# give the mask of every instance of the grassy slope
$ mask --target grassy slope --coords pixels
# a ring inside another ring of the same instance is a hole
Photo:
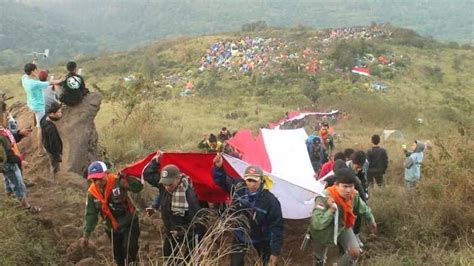
[[[110,155],[118,164],[126,163],[158,147],[168,150],[194,150],[202,134],[216,131],[224,125],[232,129],[245,128],[255,129],[282,117],[286,111],[310,106],[311,102],[301,94],[301,87],[306,85],[304,76],[295,77],[290,73],[283,74],[281,82],[269,84],[261,80],[239,75],[205,73],[198,76],[196,62],[212,40],[232,35],[202,37],[195,39],[184,38],[162,42],[133,52],[108,55],[80,61],[89,86],[95,83],[101,88],[107,90],[120,78],[143,70],[142,64],[151,63],[154,67],[153,79],[158,79],[160,73],[168,75],[193,71],[185,77],[204,84],[213,79],[213,75],[219,75],[215,86],[226,93],[211,96],[199,95],[183,98],[177,96],[186,80],[181,81],[171,90],[172,96],[163,101],[145,101],[132,115],[126,125],[120,123],[122,108],[121,103],[105,102],[96,120],[102,144],[107,148]],[[342,109],[353,113],[353,119],[339,124],[335,128],[343,136],[337,148],[351,147],[364,149],[369,148],[368,137],[386,128],[403,130],[408,140],[417,138],[426,139],[449,139],[450,143],[457,143],[456,119],[461,120],[468,128],[472,126],[471,110],[460,111],[457,100],[447,100],[450,96],[457,95],[468,100],[468,108],[474,99],[473,60],[474,54],[472,50],[449,49],[444,47],[423,49],[386,43],[376,43],[397,54],[402,54],[410,58],[410,64],[392,80],[381,80],[391,87],[387,93],[369,93],[364,88],[366,81],[361,80],[351,83],[347,74],[337,75],[334,80],[326,79],[320,88],[329,92],[316,103],[319,109]],[[381,237],[375,241],[369,241],[371,250],[366,263],[377,265],[383,261],[391,265],[398,265],[401,259],[407,263],[445,263],[455,261],[460,264],[471,256],[467,244],[472,242],[472,232],[456,231],[460,236],[456,243],[447,241],[443,227],[451,224],[440,218],[445,205],[433,206],[432,191],[437,189],[439,178],[458,173],[460,177],[469,175],[461,169],[463,164],[473,161],[468,157],[450,162],[445,171],[439,172],[435,165],[447,162],[441,160],[436,149],[426,165],[424,174],[428,176],[427,182],[421,188],[424,197],[415,200],[407,196],[398,186],[391,186],[386,190],[374,189],[373,208],[381,224]],[[399,150],[399,142],[384,142],[391,156],[391,166],[387,177],[391,185],[400,183],[403,175],[401,170],[402,156]],[[18,81],[19,73],[1,75],[0,86],[6,87],[8,92],[20,100],[24,95]],[[312,33],[301,30],[286,31],[272,30],[262,34],[285,37],[305,42]],[[461,202],[460,208],[450,214],[468,229],[473,212],[463,209]],[[426,74],[426,66],[433,68],[438,66],[444,74],[441,82]],[[408,211],[414,204],[432,209],[433,216]],[[234,120],[225,118],[225,112],[247,112],[246,116]],[[469,136],[458,139],[466,141],[463,145],[465,149],[473,146]],[[453,149],[457,144],[447,148],[453,154],[463,154],[460,149]],[[417,125],[413,120],[421,116],[425,121],[424,125]],[[455,117],[446,116],[446,108],[454,109]],[[426,234],[424,226],[434,219],[429,228],[434,232]],[[62,72],[62,67],[50,69],[56,75]],[[458,70],[453,69],[454,59],[458,58]],[[391,197],[403,200],[400,204],[392,202]],[[263,89],[269,92],[262,95],[255,92]],[[429,243],[441,241],[441,247]],[[413,230],[413,237],[403,232]],[[444,248],[449,242],[452,248]],[[443,193],[442,197],[452,196]],[[467,183],[463,189],[470,188]],[[387,211],[393,216],[386,216]],[[392,217],[399,219],[398,223]]]

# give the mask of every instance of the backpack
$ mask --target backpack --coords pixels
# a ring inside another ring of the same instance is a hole
[[[78,104],[82,101],[83,95],[83,91],[85,90],[85,86],[83,78],[81,76],[73,74],[68,74],[66,77],[65,81],[63,83],[63,92],[60,98],[60,100],[64,103],[69,106],[77,105]]]
[[[4,173],[5,169],[5,165],[7,161],[7,148],[6,148],[9,143],[9,141],[4,136],[0,136],[0,173]]]

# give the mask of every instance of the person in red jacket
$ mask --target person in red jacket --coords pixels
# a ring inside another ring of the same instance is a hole
[[[318,180],[325,176],[334,169],[334,161],[338,159],[345,160],[345,156],[344,153],[340,152],[337,152],[332,159],[322,165],[321,169],[318,176]]]

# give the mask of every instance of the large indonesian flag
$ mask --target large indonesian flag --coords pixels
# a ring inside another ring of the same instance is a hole
[[[324,187],[313,177],[314,173],[306,148],[305,142],[307,135],[304,129],[284,130],[278,130],[262,129],[255,140],[250,130],[241,130],[228,143],[239,151],[243,155],[241,160],[224,154],[224,168],[229,175],[241,178],[246,167],[251,164],[260,166],[273,180],[273,185],[270,190],[280,201],[284,218],[293,219],[301,219],[310,217],[313,208],[315,196],[323,191]],[[216,203],[225,201],[229,196],[224,190],[214,183],[212,175],[212,165],[215,154],[195,153],[173,153],[165,152],[161,160],[161,167],[171,163],[177,165],[180,170],[191,178],[194,188],[199,199]],[[144,168],[153,157],[154,152],[145,158],[124,168],[121,172],[140,177]]]
[[[283,130],[261,129],[256,139],[253,138],[250,130],[240,130],[228,143],[239,151],[242,155],[242,161],[248,164],[254,164],[260,166],[273,177],[274,185],[270,190],[280,201],[284,218],[295,219],[301,219],[310,217],[314,203],[314,197],[318,194],[322,193],[324,189],[323,185],[314,178],[314,173],[306,147],[305,142],[308,136],[305,130],[301,129]],[[229,156],[225,156],[227,162],[239,173],[243,173],[242,166],[237,168],[238,160]]]

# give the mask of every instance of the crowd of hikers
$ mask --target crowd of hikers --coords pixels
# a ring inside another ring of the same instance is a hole
[[[144,168],[141,178],[119,172],[114,174],[103,161],[93,161],[87,168],[88,187],[84,221],[84,232],[80,242],[82,246],[89,246],[89,240],[101,217],[113,247],[113,255],[117,265],[128,265],[138,262],[140,229],[139,213],[128,193],[139,193],[145,187],[140,178],[159,190],[150,208],[145,209],[150,217],[156,210],[160,210],[164,228],[163,241],[163,255],[165,259],[173,260],[184,246],[189,255],[198,246],[206,233],[206,224],[195,223],[196,217],[203,215],[202,208],[213,208],[221,213],[222,208],[230,211],[250,226],[236,226],[230,257],[230,265],[244,265],[246,253],[253,247],[264,265],[277,265],[282,251],[284,235],[284,221],[279,200],[269,189],[267,177],[259,165],[251,165],[246,168],[242,177],[229,175],[224,168],[223,152],[237,158],[240,154],[227,143],[234,135],[225,126],[216,134],[205,135],[197,147],[205,152],[214,154],[213,164],[210,170],[215,184],[230,194],[229,200],[216,205],[200,201],[193,187],[192,179],[173,164],[162,164],[163,152],[159,151]],[[369,189],[376,184],[383,189],[385,185],[384,176],[388,167],[388,156],[386,150],[380,146],[380,135],[372,135],[372,147],[366,152],[349,148],[337,151],[328,122],[321,122],[316,127],[317,131],[306,140],[308,154],[315,173],[314,177],[326,187],[323,194],[317,196],[304,242],[314,242],[314,265],[325,265],[328,248],[338,244],[342,255],[337,265],[353,265],[365,247],[359,236],[363,219],[367,220],[372,235],[377,232],[377,224],[369,206]],[[27,96],[27,104],[34,116],[34,124],[37,128],[39,151],[46,151],[50,156],[52,176],[58,173],[63,147],[59,132],[54,122],[62,118],[62,108],[72,108],[80,103],[88,92],[83,78],[77,74],[76,62],[69,62],[66,67],[69,73],[63,78],[47,80],[48,72],[39,71],[34,63],[25,64],[22,84]],[[16,197],[25,209],[32,213],[38,213],[41,209],[28,203],[22,170],[29,165],[16,144],[32,133],[32,128],[19,128],[14,119],[7,110],[5,93],[1,93],[0,140],[2,144],[0,153],[5,192],[12,197]],[[413,189],[420,178],[420,171],[425,145],[416,140],[409,149],[403,147],[406,157],[404,164],[406,189]]]

